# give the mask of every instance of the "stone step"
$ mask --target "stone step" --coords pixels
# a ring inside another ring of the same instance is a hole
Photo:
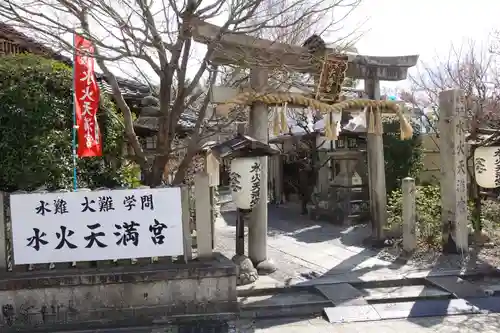
[[[435,287],[428,287],[421,285],[414,285],[366,288],[356,288],[346,283],[310,286],[303,288],[285,287],[280,288],[277,282],[270,278],[253,287],[247,285],[245,289],[240,289],[238,293],[241,313],[241,317],[248,318],[288,317],[301,316],[316,316],[322,313],[324,308],[350,306],[369,305],[422,300],[433,300],[448,299],[452,296],[447,292]]]
[[[480,297],[484,296],[485,292],[482,288],[467,281],[459,277],[447,276],[442,276],[440,277],[427,277],[426,280],[430,282],[434,285],[443,289],[453,294],[456,298]]]
[[[241,318],[308,317],[317,316],[322,313],[333,323],[405,318],[466,313],[500,312],[500,297],[478,297],[463,299],[454,299],[451,293],[436,287],[420,285],[405,285],[385,287],[357,288],[345,283],[326,285],[317,285],[312,288],[275,288],[273,293],[270,289],[258,289],[259,295],[239,297]],[[271,287],[271,280],[266,287]]]
[[[387,268],[376,269],[367,274],[361,275],[355,271],[346,273],[344,269],[335,269],[330,271],[329,274],[311,280],[295,279],[287,283],[275,279],[269,276],[260,276],[256,283],[238,287],[238,296],[243,297],[259,296],[285,292],[292,290],[303,290],[310,291],[314,286],[344,283],[349,283],[361,290],[365,289],[369,289],[375,292],[385,290],[382,288],[400,288],[403,286],[415,286],[422,289],[428,277],[455,277],[459,276],[466,279],[478,280],[474,283],[481,285],[482,289],[489,289],[493,288],[494,292],[500,291],[500,270],[488,266],[487,266],[470,271],[464,272],[458,269],[438,270],[415,270],[398,272]],[[426,290],[443,290],[436,287],[426,287]],[[487,277],[489,278],[482,283],[478,282]],[[390,292],[391,289],[387,289],[383,292]]]
[[[369,302],[375,302],[392,300],[393,301],[399,301],[409,299],[423,298],[428,299],[434,298],[438,299],[451,297],[451,294],[438,288],[421,285],[408,285],[406,286],[374,288],[361,288],[359,289],[364,295],[365,300]]]
[[[500,312],[500,298],[496,297],[483,297],[481,298],[441,300],[420,300],[408,302],[390,302],[378,304],[351,306],[342,306],[325,308],[324,315],[330,323],[342,323],[372,321],[395,319],[404,319],[422,317],[433,317],[455,315],[463,314],[496,313]]]
[[[341,284],[327,285],[320,285],[315,287],[318,291],[331,301],[335,306],[341,305],[364,305],[368,304],[362,292],[346,282]]]
[[[296,292],[290,292],[273,294],[261,296],[245,297],[239,297],[240,309],[240,318],[269,318],[286,317],[309,316],[319,316],[325,307],[333,306],[333,303],[321,295],[304,291],[298,291]]]

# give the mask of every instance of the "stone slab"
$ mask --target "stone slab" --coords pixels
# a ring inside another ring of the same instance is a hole
[[[377,312],[372,305],[360,305],[358,306],[350,306],[328,307],[324,309],[324,313],[327,319],[331,323],[337,323],[358,322],[380,320],[381,318]]]
[[[332,308],[325,308],[324,311],[330,323],[338,323],[359,322],[392,319],[403,319],[423,317],[445,316],[463,314],[478,314],[484,312],[478,306],[474,305],[463,299],[454,299],[452,300],[425,300],[413,302],[405,302],[389,303],[368,305],[340,306]],[[494,302],[477,299],[475,303],[480,304],[484,306],[489,305],[493,306]],[[495,308],[500,308],[500,306],[495,306]]]
[[[426,280],[439,287],[449,292],[458,298],[479,297],[484,296],[484,290],[478,286],[471,283],[459,277],[449,276],[441,276],[439,277],[431,276],[426,278]]]
[[[373,288],[359,289],[365,296],[363,297],[367,300],[383,300],[390,299],[394,300],[398,299],[413,298],[421,297],[426,298],[431,298],[446,297],[452,294],[437,288],[420,285],[413,285],[409,286],[402,286],[382,288]]]
[[[326,306],[330,302],[325,297],[316,294],[303,291],[298,292],[293,292],[270,295],[266,295],[249,297],[240,297],[239,301],[241,308],[258,307],[282,306],[286,306],[302,304],[307,304],[319,302],[324,302]]]
[[[320,295],[303,291],[301,292],[291,292],[279,294],[250,297],[239,297],[240,309],[240,318],[265,318],[294,317],[303,316],[320,315],[324,308],[334,305],[330,301]]]
[[[238,296],[255,296],[259,294],[274,293],[282,289],[288,287],[284,283],[273,278],[267,275],[263,276],[259,276],[259,279],[254,283],[241,286],[237,287]]]
[[[478,307],[473,305],[462,299],[454,299],[450,300],[421,300],[413,302],[385,303],[387,304],[374,304],[373,306],[382,319],[401,319],[423,317],[444,316],[462,314],[470,314],[481,313],[481,311]]]
[[[471,304],[481,309],[482,313],[500,313],[500,299],[499,295],[494,297],[488,297],[472,298],[468,298],[467,301]]]
[[[364,297],[363,293],[358,290],[351,285],[346,283],[330,285],[321,285],[314,287],[319,291],[335,305],[366,305],[368,304]]]
[[[367,271],[362,269],[357,272],[356,270],[342,273],[341,272],[333,274],[331,270],[328,274],[315,279],[296,283],[297,286],[309,286],[325,284],[346,283],[351,283],[384,281],[394,281],[395,286],[399,280],[422,279],[432,277],[464,277],[462,278],[480,276],[500,276],[500,271],[497,269],[489,268],[473,270],[466,272],[456,269],[435,271],[431,270],[405,270],[403,269],[397,270],[382,268],[383,269]]]

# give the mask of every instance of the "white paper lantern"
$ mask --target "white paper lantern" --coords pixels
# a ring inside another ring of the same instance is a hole
[[[484,188],[495,188],[500,187],[500,147],[496,146],[497,147],[479,147],[475,149],[474,156],[474,170],[476,181],[478,185]]]
[[[237,207],[241,209],[252,209],[258,202],[260,198],[260,188],[261,166],[260,161],[258,157],[246,157],[242,158],[236,158],[231,161],[230,186],[233,200]]]

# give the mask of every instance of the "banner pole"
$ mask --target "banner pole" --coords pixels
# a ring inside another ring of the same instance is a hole
[[[77,181],[77,158],[76,135],[77,131],[76,110],[76,102],[77,104],[75,86],[76,88],[76,73],[75,69],[76,53],[76,35],[73,35],[73,64],[72,68],[73,80],[73,118],[72,139],[72,143],[73,165],[73,191],[77,191],[78,186]]]

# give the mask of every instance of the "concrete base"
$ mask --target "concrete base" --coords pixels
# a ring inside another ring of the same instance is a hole
[[[215,254],[214,259],[186,264],[155,264],[144,267],[110,267],[105,269],[65,270],[42,272],[5,273],[0,276],[0,329],[1,333],[16,332],[34,332],[39,329],[46,331],[55,331],[59,329],[138,325],[150,325],[155,322],[175,320],[176,316],[185,316],[205,317],[217,314],[233,314],[238,312],[236,289],[237,268],[230,260],[219,254]]]

